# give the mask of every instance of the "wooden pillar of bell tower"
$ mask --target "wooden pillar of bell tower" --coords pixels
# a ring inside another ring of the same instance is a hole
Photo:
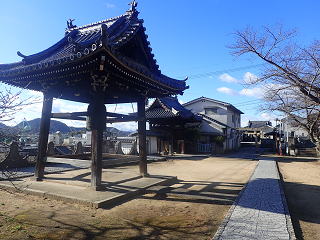
[[[88,107],[88,114],[91,119],[91,129],[92,133],[91,138],[91,187],[97,190],[102,189],[102,159],[103,137],[103,132],[106,127],[106,118],[105,111],[106,113],[106,108],[104,104],[104,93],[101,87],[97,87],[97,88],[94,94],[94,98],[92,103]]]
[[[43,103],[41,119],[40,125],[39,140],[38,149],[38,153],[35,168],[35,175],[34,175],[36,180],[39,181],[44,177],[45,162],[44,159],[46,156],[48,141],[49,132],[50,126],[50,121],[52,109],[53,97],[48,94],[49,93],[44,93],[43,96]]]
[[[138,121],[138,128],[139,148],[139,155],[141,158],[139,162],[139,165],[140,175],[144,177],[148,177],[149,175],[147,172],[147,154],[146,149],[147,151],[146,144],[146,127],[145,108],[145,99],[143,98],[137,102],[138,113],[138,117],[141,121]]]

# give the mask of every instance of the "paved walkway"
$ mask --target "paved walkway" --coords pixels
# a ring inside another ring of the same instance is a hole
[[[260,160],[248,181],[238,196],[212,240],[239,239],[282,239],[295,239],[295,237],[290,216],[275,161],[271,159],[267,159],[263,160]]]

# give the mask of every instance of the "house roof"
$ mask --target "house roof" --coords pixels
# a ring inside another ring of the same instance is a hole
[[[162,131],[153,131],[147,130],[146,132],[146,136],[150,136],[159,137],[165,136],[165,133]],[[130,136],[138,136],[138,131],[136,131],[132,133],[131,132]]]
[[[184,81],[174,79],[161,74],[146,34],[143,25],[143,20],[138,18],[139,13],[136,8],[135,0],[131,4],[131,8],[124,15],[78,27],[73,25],[71,19],[68,23],[68,27],[65,31],[65,36],[58,42],[44,51],[27,56],[18,51],[18,55],[24,59],[20,62],[5,64],[0,64],[0,81],[15,86],[45,92],[50,92],[56,97],[73,101],[88,102],[90,97],[89,91],[97,85],[104,85],[109,92],[105,97],[109,94],[113,98],[115,91],[123,93],[122,97],[116,96],[119,102],[129,102],[130,98],[136,100],[139,95],[151,98],[182,94],[188,87]],[[106,99],[104,103],[111,103],[111,99]]]
[[[197,116],[201,117],[204,120],[210,123],[214,123],[219,125],[224,128],[234,128],[232,127],[231,127],[223,123],[221,123],[221,122],[206,115],[205,114],[197,113]]]
[[[267,127],[272,127],[272,123],[269,121],[249,121],[248,124],[248,126],[246,127],[251,128],[259,128],[269,126]]]
[[[219,104],[231,109],[236,112],[240,114],[244,114],[244,113],[232,105],[232,104],[216,100],[205,97],[201,96],[203,97],[200,97],[196,99],[190,101],[183,104],[181,105],[183,106],[187,106],[196,102],[203,101],[203,100]]]
[[[194,116],[194,114],[189,110],[183,107],[179,102],[177,98],[178,97],[166,97],[162,98],[157,98],[146,110],[146,118],[157,118],[174,117],[179,116],[185,118],[189,118]]]

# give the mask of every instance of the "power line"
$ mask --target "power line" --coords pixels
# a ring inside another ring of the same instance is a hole
[[[199,78],[208,77],[216,75],[220,75],[221,74],[234,72],[239,71],[255,68],[260,67],[266,64],[264,62],[263,64],[259,64],[248,66],[235,68],[223,70],[213,72],[203,73],[192,75],[188,76],[188,79],[194,79]],[[177,79],[185,79],[185,77],[180,77]]]
[[[217,65],[229,64],[234,61],[229,61],[227,62],[221,63],[211,64],[204,66],[199,66],[191,67],[182,69],[172,70],[167,72],[173,72],[182,71],[194,69],[206,67],[216,66]],[[238,60],[241,61],[247,61],[245,60]]]
[[[255,99],[252,103],[240,104],[234,104],[237,106],[243,107],[244,106],[253,105],[257,105],[257,101]]]

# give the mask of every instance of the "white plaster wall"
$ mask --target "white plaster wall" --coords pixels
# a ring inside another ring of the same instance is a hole
[[[156,154],[157,152],[157,138],[153,136],[147,136],[146,139],[148,143],[148,151],[147,149],[148,154]]]
[[[91,145],[91,138],[92,132],[91,131],[89,132],[90,131],[86,132],[86,145]]]
[[[218,103],[213,102],[209,101],[201,101],[200,99],[200,101],[184,106],[187,109],[191,110],[194,114],[198,113],[205,114],[205,108],[216,107],[218,107],[217,112],[216,114],[208,114],[206,115],[222,123],[227,124],[228,112],[226,107],[225,106]]]
[[[55,144],[53,145],[58,145],[62,144],[63,141],[62,140],[61,136],[55,133],[53,134],[49,134],[48,141],[48,142],[52,142]]]
[[[231,127],[237,128],[241,126],[241,115],[233,111],[235,110],[228,108],[224,105],[218,102],[208,101],[204,99],[193,103],[187,104],[189,105],[184,105],[185,108],[191,110],[194,114],[198,113],[205,114],[205,107],[206,108],[217,107],[217,113],[210,114],[206,114],[208,116],[218,121]],[[203,121],[201,126],[199,130],[203,133],[211,133],[216,134],[223,135],[223,126],[211,124],[205,121]],[[237,139],[234,131],[232,138],[230,138],[231,129],[227,127],[227,135],[228,139],[224,142],[223,146],[224,150],[231,150],[235,148],[240,145],[240,138]],[[232,122],[232,115],[234,115],[234,122]]]
[[[202,121],[202,124],[199,130],[201,132],[206,133],[210,133],[223,134],[222,130],[220,130],[216,128],[211,125],[206,121],[204,121],[206,120]]]
[[[289,126],[288,129],[288,134],[290,138],[291,136],[291,132],[294,131],[294,137],[305,137],[309,136],[308,132],[302,128],[292,127]],[[286,138],[286,133],[287,131],[285,126],[284,131],[285,136]]]

